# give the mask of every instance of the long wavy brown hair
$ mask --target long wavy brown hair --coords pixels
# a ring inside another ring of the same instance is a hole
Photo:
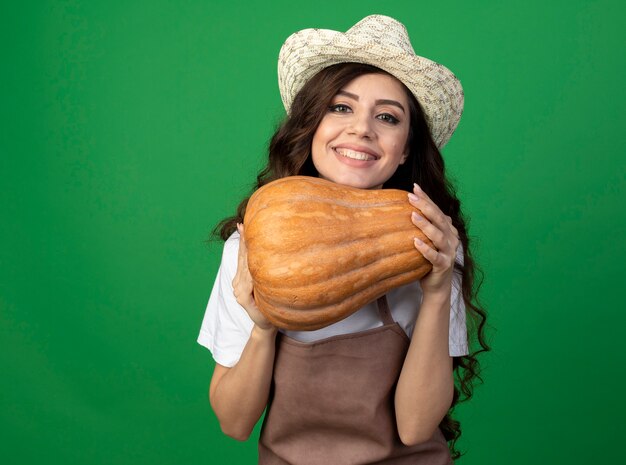
[[[448,443],[453,459],[458,459],[462,455],[454,446],[461,435],[461,423],[452,417],[455,406],[470,399],[477,381],[483,381],[480,375],[480,365],[477,357],[480,353],[490,350],[485,337],[486,313],[478,301],[478,292],[483,278],[475,263],[466,226],[467,221],[461,211],[461,206],[452,183],[446,178],[444,161],[430,134],[421,106],[411,92],[405,87],[410,106],[409,157],[382,187],[412,191],[415,181],[451,220],[457,229],[464,249],[464,264],[455,263],[455,271],[462,274],[462,293],[466,306],[470,355],[453,358],[453,366],[455,383],[453,400],[450,409],[439,425]],[[292,102],[292,113],[282,122],[270,141],[268,163],[258,174],[254,190],[272,181],[283,177],[296,175],[319,176],[311,160],[311,144],[315,132],[336,93],[356,77],[366,74],[389,74],[368,64],[344,63],[331,66],[321,71],[308,81]],[[249,196],[240,203],[235,215],[225,219],[218,224],[213,233],[225,240],[235,231],[237,222],[243,222]]]

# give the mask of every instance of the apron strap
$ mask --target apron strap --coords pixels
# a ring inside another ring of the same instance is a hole
[[[386,296],[385,294],[377,300],[378,313],[384,325],[395,324],[391,314]]]

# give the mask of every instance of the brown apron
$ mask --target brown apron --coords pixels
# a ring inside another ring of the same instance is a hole
[[[346,465],[367,464],[390,465],[448,465],[453,463],[445,438],[438,427],[430,441],[410,447],[403,445],[398,437],[394,407],[395,389],[410,342],[405,332],[391,317],[385,296],[378,300],[378,311],[384,326],[356,333],[336,336],[311,343],[299,342],[282,334],[278,335],[271,396],[259,442],[259,465]]]

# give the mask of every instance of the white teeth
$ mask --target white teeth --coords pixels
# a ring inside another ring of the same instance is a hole
[[[363,152],[359,152],[348,149],[340,148],[335,148],[336,152],[345,157],[353,159],[366,161],[369,160],[375,160],[376,158],[369,154]]]

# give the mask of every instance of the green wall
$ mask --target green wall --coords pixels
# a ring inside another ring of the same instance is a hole
[[[221,245],[204,243],[214,223],[231,212],[249,188],[260,165],[268,139],[282,114],[276,79],[276,59],[281,43],[290,33],[308,26],[344,30],[369,13],[384,13],[405,22],[417,51],[450,67],[463,82],[467,105],[458,130],[443,152],[468,216],[478,259],[486,275],[481,297],[490,314],[492,352],[483,358],[485,384],[477,388],[474,400],[456,409],[464,427],[460,447],[468,453],[460,462],[469,465],[508,464],[601,464],[618,462],[625,430],[623,330],[626,324],[623,288],[624,252],[624,35],[624,9],[621,1],[512,1],[384,2],[320,0],[299,5],[295,2],[127,1],[3,2],[0,8],[0,41],[2,49],[0,151],[0,364],[0,453],[4,464],[188,464],[255,463],[256,440],[240,443],[223,436],[206,400],[213,363],[210,354],[195,342],[219,261]]]

